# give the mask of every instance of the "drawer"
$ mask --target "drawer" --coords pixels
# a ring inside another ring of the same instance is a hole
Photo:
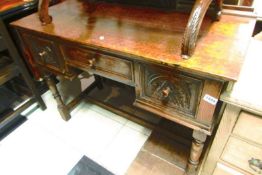
[[[221,159],[235,166],[240,169],[252,174],[259,174],[253,170],[249,165],[249,160],[253,159],[251,158],[260,159],[261,161],[262,157],[262,149],[261,145],[255,145],[246,141],[244,141],[234,137],[230,137],[224,150],[222,154]]]
[[[216,167],[212,175],[245,175],[241,173],[221,163],[217,163]]]
[[[63,62],[60,58],[56,48],[54,42],[40,37],[23,33],[22,36],[24,39],[25,43],[29,49],[36,63],[40,65],[59,72],[63,72],[65,71]]]
[[[200,97],[203,87],[203,81],[197,78],[189,76],[177,71],[175,72],[171,69],[154,66],[148,66],[140,64],[138,69],[139,75],[137,79],[136,79],[140,85],[140,88],[136,90],[137,93],[136,102],[142,103],[151,108],[164,113],[170,114],[170,116],[178,116],[174,114],[180,113],[187,117],[194,118],[196,113],[197,108],[200,101]]]
[[[241,112],[238,120],[233,131],[233,133],[244,138],[252,141],[262,145],[262,118],[253,114],[245,112]],[[252,126],[252,128],[249,127]]]
[[[133,62],[128,60],[119,58],[112,56],[107,55],[98,53],[97,52],[82,48],[62,45],[64,46],[60,46],[63,55],[66,60],[66,63],[74,67],[83,69],[94,73],[102,76],[108,78],[121,82],[123,82],[129,84],[133,84],[134,80],[133,75]]]

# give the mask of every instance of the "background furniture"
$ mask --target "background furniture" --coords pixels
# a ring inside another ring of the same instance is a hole
[[[38,5],[36,1],[27,2],[21,1],[22,2],[13,1],[15,2],[7,1],[1,1],[0,15],[0,51],[1,55],[0,76],[0,85],[1,85],[12,79],[17,76],[21,75],[32,93],[32,97],[27,100],[26,102],[19,106],[16,110],[8,112],[3,116],[1,116],[0,123],[0,129],[1,129],[7,126],[19,116],[21,112],[22,112],[26,109],[32,104],[37,102],[43,111],[46,107],[37,89],[36,88],[31,76],[28,71],[14,44],[11,37],[6,25],[6,21],[8,21],[13,18],[28,12],[33,9]]]
[[[205,175],[248,175],[252,174],[256,175],[261,174],[262,170],[262,91],[261,93],[262,85],[262,81],[260,80],[261,70],[261,58],[259,54],[261,52],[262,42],[261,37],[260,40],[253,39],[250,45],[246,60],[239,80],[233,87],[232,91],[225,91],[222,95],[220,99],[226,103],[226,107],[212,144],[208,153],[201,172],[198,174]],[[260,161],[255,161],[256,158]]]
[[[131,86],[134,90],[134,94],[126,94],[132,96],[136,99],[132,102],[135,106],[192,129],[193,133],[193,138],[186,174],[195,174],[198,167],[199,161],[207,135],[211,135],[218,120],[217,111],[221,109],[217,102],[222,90],[237,79],[255,23],[254,19],[228,15],[222,15],[219,22],[214,22],[209,18],[205,18],[196,50],[190,59],[186,60],[181,57],[181,43],[189,14],[163,11],[150,8],[138,8],[104,3],[100,3],[93,6],[86,1],[68,0],[60,4],[49,8],[53,18],[52,24],[42,25],[37,13],[12,23],[20,37],[22,50],[30,54],[34,59],[33,65],[39,69],[46,80],[57,102],[59,112],[64,120],[70,120],[70,112],[80,99],[74,100],[68,104],[64,103],[52,79],[49,74],[61,75],[69,79],[74,79],[82,70],[96,75],[96,82],[89,88],[93,88],[99,85],[100,76]],[[238,31],[244,31],[245,35]],[[113,108],[107,107],[114,112]]]

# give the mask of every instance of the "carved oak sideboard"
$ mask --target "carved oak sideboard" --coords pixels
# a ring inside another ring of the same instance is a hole
[[[71,107],[77,102],[73,101],[68,104],[64,104],[49,73],[61,75],[70,79],[74,78],[79,70],[85,71],[135,87],[135,98],[134,105],[138,107],[190,128],[194,130],[192,146],[186,173],[195,175],[203,147],[207,135],[211,135],[217,120],[215,110],[219,110],[217,103],[222,90],[226,87],[228,83],[236,81],[238,76],[255,22],[253,19],[227,15],[222,15],[219,22],[214,22],[209,18],[204,19],[199,34],[198,43],[194,53],[188,61],[181,57],[181,46],[189,14],[147,8],[124,6],[105,3],[98,3],[90,9],[90,4],[85,1],[77,0],[68,0],[60,4],[52,7],[49,10],[53,20],[51,24],[42,25],[37,14],[33,14],[11,24],[20,37],[23,51],[34,58],[34,65],[42,72],[57,102],[59,111],[64,120],[69,120]],[[96,79],[96,83],[100,80]]]

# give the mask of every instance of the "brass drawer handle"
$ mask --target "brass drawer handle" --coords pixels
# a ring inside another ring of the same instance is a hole
[[[43,64],[48,64],[57,65],[58,63],[56,59],[53,55],[52,50],[49,46],[47,46],[43,48],[42,49],[38,54],[40,57],[39,61]]]
[[[162,90],[162,95],[165,99],[166,98],[169,96],[171,90],[170,87],[166,87],[166,88]]]
[[[262,172],[262,161],[260,159],[250,158],[252,159],[248,160],[249,166],[250,168],[259,174],[261,174]]]
[[[90,67],[94,67],[96,60],[97,59],[93,58],[89,60],[88,61]]]
[[[37,54],[41,57],[46,56],[47,56],[49,52],[50,54],[52,51],[50,47],[46,46],[47,47],[43,48],[44,49]]]
[[[39,56],[42,57],[43,57],[48,54],[47,53],[44,49],[44,51],[39,52]]]
[[[41,57],[40,58],[39,60],[41,60],[39,61],[45,64],[46,60],[46,58],[48,55],[47,51],[45,50],[41,51],[37,54]]]

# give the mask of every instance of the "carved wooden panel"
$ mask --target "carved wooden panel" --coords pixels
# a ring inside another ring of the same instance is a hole
[[[197,106],[198,106],[203,84],[202,80],[185,75],[179,72],[174,72],[170,69],[162,69],[155,67],[141,66],[141,88],[142,86],[141,93],[139,99],[149,103],[153,103],[161,108],[166,111],[166,110],[179,112],[188,115],[186,116],[194,117],[196,112]]]
[[[88,49],[66,45],[61,45],[60,47],[63,55],[66,60],[67,64],[68,64],[74,67],[83,69],[108,78],[121,82],[129,84],[134,84],[133,81],[134,81],[133,74],[133,62],[129,60],[124,59],[113,56],[111,56],[96,52]]]
[[[27,34],[23,33],[22,35],[25,41],[25,42],[29,49],[32,55],[36,62],[37,63],[48,68],[55,69],[53,70],[60,71],[64,72],[64,67],[61,59],[60,61],[57,52],[56,54],[57,50],[53,42],[43,38]]]

